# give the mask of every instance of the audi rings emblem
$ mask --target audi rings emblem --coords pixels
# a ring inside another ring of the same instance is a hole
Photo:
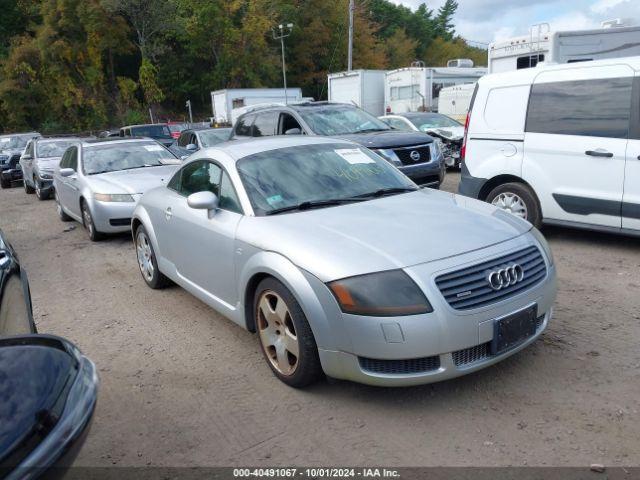
[[[410,152],[410,157],[414,162],[418,162],[421,158],[421,155],[419,151],[415,150],[414,150]]]
[[[492,289],[497,291],[507,287],[515,285],[524,279],[524,271],[521,265],[514,263],[492,271],[488,273],[486,279]]]

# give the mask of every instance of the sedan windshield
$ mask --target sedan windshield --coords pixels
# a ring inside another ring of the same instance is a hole
[[[203,147],[209,147],[229,140],[231,129],[213,129],[209,130],[200,131],[198,134]]]
[[[407,118],[421,131],[425,131],[430,129],[439,128],[461,127],[462,125],[458,122],[442,114],[425,114],[423,115],[413,115]]]
[[[147,141],[149,142],[132,142],[108,144],[97,144],[83,148],[83,163],[84,173],[88,175],[140,168],[159,166],[177,162],[177,158],[174,154],[162,146],[155,142]]]
[[[154,138],[171,138],[171,132],[167,125],[146,125],[142,126],[137,126],[131,128],[132,135],[137,136],[147,137]]]
[[[329,105],[322,107],[299,107],[298,112],[315,134],[325,136],[360,133],[376,131],[390,130],[389,126],[375,117],[360,109],[346,105]]]
[[[37,143],[36,149],[37,157],[42,158],[61,157],[64,153],[66,149],[72,145],[77,143],[78,140],[54,140],[50,141],[41,141]]]
[[[27,142],[33,137],[25,136],[8,136],[6,137],[0,137],[0,150],[7,149],[20,149],[26,147]]]
[[[337,144],[305,145],[261,152],[241,159],[237,164],[237,168],[252,205],[257,215],[267,215],[291,210],[323,207],[364,200],[388,194],[394,194],[418,189],[412,182],[383,159],[367,149],[350,144]]]

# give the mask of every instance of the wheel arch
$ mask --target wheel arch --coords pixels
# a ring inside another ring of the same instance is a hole
[[[529,187],[536,196],[535,191],[531,185],[523,179],[515,175],[507,174],[503,174],[492,178],[486,181],[480,190],[478,197],[481,200],[486,201],[489,194],[493,189],[501,185],[508,183],[520,183]]]

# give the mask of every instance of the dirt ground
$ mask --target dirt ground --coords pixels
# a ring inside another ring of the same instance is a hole
[[[102,383],[92,431],[75,465],[88,466],[265,466],[270,465],[381,466],[481,466],[526,465],[581,466],[597,463],[608,465],[640,465],[640,240],[559,228],[545,228],[559,270],[559,292],[554,319],[540,340],[520,354],[484,371],[442,383],[406,389],[384,389],[328,380],[305,390],[290,389],[273,377],[260,352],[257,338],[231,323],[177,286],[160,292],[147,288],[138,272],[132,242],[126,235],[91,244],[79,224],[59,222],[53,201],[43,202],[17,188],[0,191],[0,226],[16,248],[30,278],[38,330],[64,336],[76,343],[98,366]],[[449,173],[445,188],[454,191],[460,176]]]

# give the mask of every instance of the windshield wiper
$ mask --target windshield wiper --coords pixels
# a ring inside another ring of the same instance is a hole
[[[357,130],[351,133],[354,133],[352,134],[363,133],[368,133],[381,131],[385,131],[392,130],[389,128],[370,128],[368,129]]]
[[[418,188],[412,187],[393,187],[391,188],[386,188],[380,189],[375,191],[362,194],[355,196],[358,198],[376,198],[388,195],[411,192],[419,190]]]
[[[306,201],[297,204],[279,208],[266,212],[265,215],[272,215],[292,211],[301,211],[330,206],[342,205],[346,203],[359,202],[364,200],[363,198],[355,197],[349,197],[345,198],[333,199]]]

